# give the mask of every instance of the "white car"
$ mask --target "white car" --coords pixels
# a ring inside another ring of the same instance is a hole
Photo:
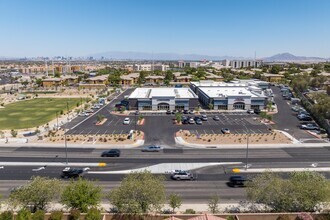
[[[124,125],[129,125],[130,123],[130,118],[125,118],[123,122]]]

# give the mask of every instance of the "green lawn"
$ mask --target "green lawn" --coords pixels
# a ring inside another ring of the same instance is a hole
[[[7,129],[17,129],[30,128],[38,126],[45,124],[55,118],[56,118],[56,112],[60,113],[61,109],[65,113],[67,110],[67,102],[69,109],[76,107],[76,104],[80,102],[80,99],[76,98],[38,98],[36,99],[16,102],[11,104],[5,105],[5,108],[0,108],[0,130]]]

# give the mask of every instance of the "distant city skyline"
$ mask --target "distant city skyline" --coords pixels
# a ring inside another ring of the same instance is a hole
[[[253,57],[256,51],[258,58],[266,57],[281,53],[288,52],[299,56],[330,57],[330,1],[324,0],[197,0],[168,0],[164,1],[144,0],[71,0],[51,0],[47,1],[39,0],[0,0],[1,9],[0,20],[1,33],[0,38],[0,57],[13,57],[62,56],[85,57],[110,51],[131,51],[153,53],[195,54],[213,56]]]

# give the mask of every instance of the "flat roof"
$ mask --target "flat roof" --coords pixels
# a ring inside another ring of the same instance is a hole
[[[197,98],[197,95],[193,93],[193,91],[191,89],[187,88],[136,88],[131,94],[129,97],[131,99],[136,98],[141,99],[145,98],[162,97],[166,97],[185,98]]]
[[[260,97],[266,97],[262,94],[259,94],[251,91],[246,87],[227,87],[229,88],[223,87],[203,87],[198,89],[202,90],[201,91],[211,98],[226,98],[229,96],[241,96]]]

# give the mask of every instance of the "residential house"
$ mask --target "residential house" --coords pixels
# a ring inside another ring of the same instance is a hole
[[[120,76],[121,81],[120,84],[124,86],[131,86],[135,84],[137,84],[138,79],[140,74],[138,73],[130,73],[132,74],[124,75]]]
[[[46,78],[48,79],[43,79],[42,82],[42,86],[45,87],[54,87],[61,86],[62,84],[62,79],[60,78]]]
[[[85,80],[86,82],[86,84],[101,84],[105,85],[108,84],[108,75],[101,75],[99,76],[91,77]]]
[[[279,74],[263,73],[262,75],[262,79],[267,81],[270,82],[276,82],[281,81],[284,77],[284,76]]]
[[[164,78],[164,76],[160,76],[152,75],[150,76],[146,76],[145,79],[145,84],[155,85],[156,84],[163,84],[165,76]]]

